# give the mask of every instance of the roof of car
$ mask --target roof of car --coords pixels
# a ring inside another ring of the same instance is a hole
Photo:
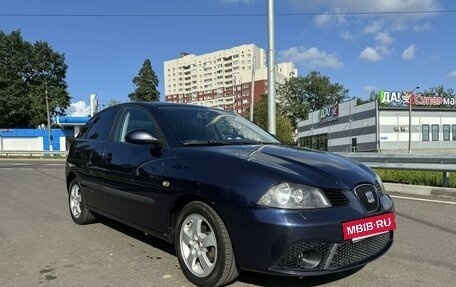
[[[122,105],[135,104],[145,106],[167,107],[180,107],[178,106],[185,107],[195,107],[206,108],[210,108],[212,107],[201,106],[203,105],[189,104],[182,103],[162,102],[155,102],[137,101],[134,101],[130,102],[126,102],[118,104],[116,105]]]
[[[130,105],[139,105],[145,107],[179,107],[192,108],[196,108],[212,110],[216,110],[225,111],[222,109],[193,104],[178,103],[166,102],[154,102],[136,101],[132,101],[130,102],[126,102],[120,103],[110,106],[98,111],[99,112],[95,113],[93,117],[94,117],[100,113],[107,110],[112,108],[125,106]]]

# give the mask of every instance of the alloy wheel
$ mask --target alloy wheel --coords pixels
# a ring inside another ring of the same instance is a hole
[[[199,214],[190,214],[184,221],[181,227],[180,234],[180,250],[186,265],[193,274],[198,277],[207,277],[214,269],[216,264],[217,254],[217,241],[214,229],[212,227],[209,223],[208,220]]]
[[[72,214],[75,218],[79,218],[81,215],[81,207],[82,199],[80,189],[78,185],[76,184],[75,184],[71,187],[70,194],[70,209]]]

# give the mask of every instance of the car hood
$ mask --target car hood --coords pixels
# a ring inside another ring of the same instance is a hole
[[[259,164],[274,171],[278,178],[289,181],[316,186],[329,189],[352,189],[357,185],[363,183],[374,183],[375,176],[372,170],[366,166],[354,160],[332,153],[279,145],[259,145],[257,146],[228,146],[220,147],[219,152],[232,156],[240,157],[254,164]]]

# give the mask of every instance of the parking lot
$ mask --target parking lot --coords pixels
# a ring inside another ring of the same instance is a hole
[[[108,219],[102,219],[97,223],[85,226],[79,226],[73,223],[68,212],[64,180],[64,161],[0,160],[0,286],[180,286],[193,286],[183,277],[171,245]],[[432,286],[454,286],[456,279],[456,206],[454,198],[431,198],[409,199],[410,195],[395,194],[397,229],[394,245],[386,255],[355,272],[335,275],[306,278],[287,278],[244,272],[231,286]]]

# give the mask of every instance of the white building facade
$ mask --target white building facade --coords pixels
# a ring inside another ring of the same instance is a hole
[[[383,152],[392,153],[409,151],[413,153],[452,151],[456,150],[456,110],[452,106],[438,105],[421,105],[416,102],[410,110],[407,103],[388,105],[380,100],[358,105],[356,105],[356,100],[350,100],[342,103],[327,106],[321,110],[310,113],[308,119],[298,123],[298,141],[300,146],[335,152]]]
[[[233,111],[244,116],[248,112],[251,101],[255,102],[268,92],[267,79],[266,52],[252,43],[201,55],[182,53],[179,58],[164,62],[164,71],[165,101],[169,102],[188,103],[220,108]],[[298,73],[293,63],[289,62],[276,64],[276,82],[281,83],[291,77],[296,77]]]

